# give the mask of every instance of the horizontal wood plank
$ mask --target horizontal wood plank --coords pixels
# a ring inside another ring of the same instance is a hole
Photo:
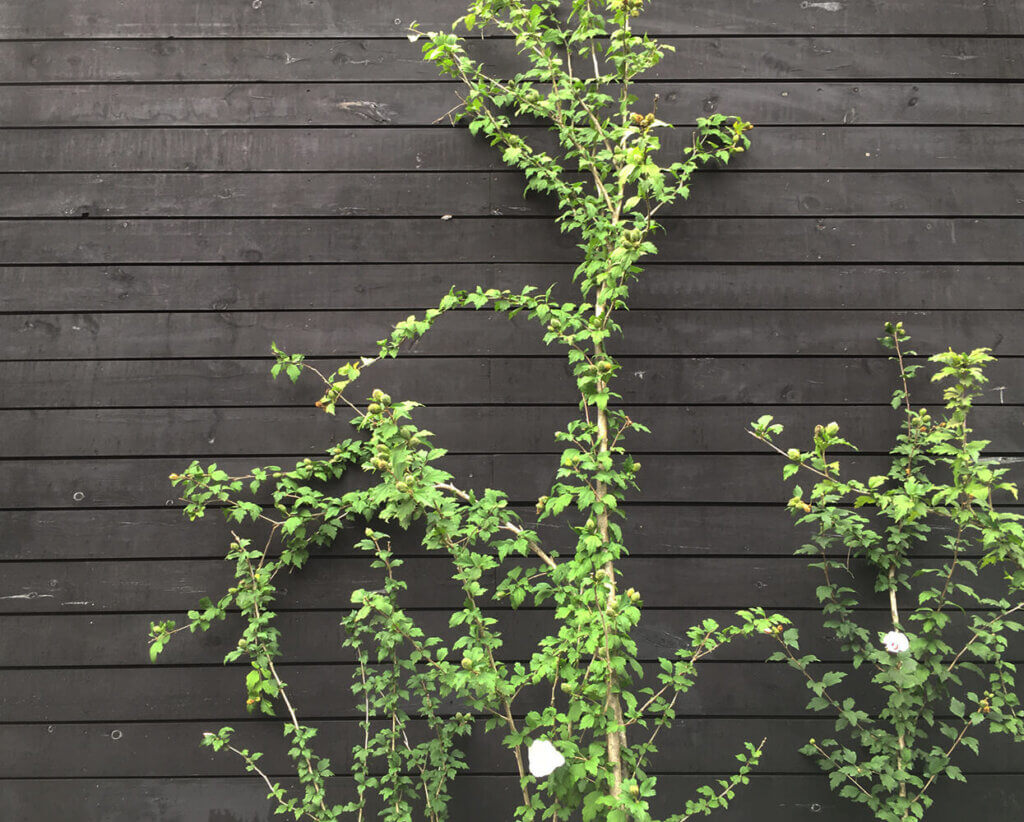
[[[185,619],[181,611],[168,612],[8,614],[4,616],[5,631],[0,640],[5,667],[40,668],[138,667],[150,665],[147,641],[151,622],[172,620],[179,624]],[[330,664],[355,662],[353,652],[341,644],[346,637],[341,622],[348,614],[348,610],[278,611],[274,624],[282,631],[282,662],[286,664]],[[633,634],[639,659],[646,662],[674,655],[678,650],[691,644],[685,632],[706,618],[714,619],[721,625],[739,624],[735,611],[707,608],[652,608],[644,606],[641,622]],[[176,637],[155,661],[158,666],[200,665],[215,666],[222,664],[225,654],[235,649],[243,626],[235,613],[202,634]],[[498,619],[503,641],[501,657],[510,660],[527,660],[535,651],[539,640],[550,632],[552,625],[550,611],[529,609],[513,612],[485,608],[486,615]],[[828,663],[841,663],[849,658],[832,632],[823,627],[820,611],[786,607],[783,613],[799,631],[801,647]],[[764,662],[768,652],[763,642],[746,640],[728,643],[715,651],[712,661]],[[443,610],[408,609],[407,614],[427,633],[451,643],[457,635],[448,627],[449,613]],[[858,621],[868,630],[883,633],[891,627],[887,607],[858,609]],[[964,615],[953,615],[947,639],[961,647],[970,638]],[[1007,635],[1007,659],[1024,659],[1024,639],[1013,633]],[[23,638],[30,635],[38,640],[27,644]]]
[[[435,65],[422,59],[420,48],[404,39],[216,39],[204,37],[200,39],[59,40],[0,42],[0,83],[165,82],[332,82],[435,81],[439,76]],[[667,37],[661,41],[676,48],[643,77],[650,79],[733,79],[756,80],[811,79],[924,79],[1003,80],[1024,78],[1024,62],[1012,39],[984,37],[755,37],[731,38],[695,36],[684,39]],[[467,44],[470,54],[485,60],[491,70],[505,76],[523,67],[510,40],[493,40],[482,44],[472,39]]]
[[[22,723],[116,722],[198,721],[223,724],[251,718],[245,706],[244,666],[148,667],[107,669],[12,669],[4,671],[5,691],[4,720]],[[808,696],[799,673],[780,663],[720,661],[699,663],[695,688],[680,696],[675,709],[679,717],[806,717]],[[349,690],[358,666],[347,664],[301,666],[280,665],[279,674],[288,685],[293,703],[303,707],[303,716],[312,723],[323,719],[358,719],[363,712]],[[863,669],[854,671],[849,665],[813,664],[811,671],[843,670],[848,677],[839,690],[855,697],[861,710],[877,710],[880,697],[864,688],[870,678]],[[522,694],[516,710],[523,713],[547,705],[551,694],[540,689]],[[448,714],[464,708],[452,699],[443,699],[439,710]],[[657,664],[644,664],[643,677],[646,682],[656,682]],[[765,637],[760,641],[767,657],[771,641]]]
[[[0,120],[6,127],[155,126],[360,126],[365,127],[428,126],[449,120],[448,113],[459,106],[458,87],[448,83],[385,84],[241,83],[195,85],[185,97],[174,84],[0,85]],[[1019,83],[877,82],[763,82],[696,81],[684,84],[653,81],[636,85],[637,110],[650,110],[654,96],[659,95],[658,114],[664,121],[690,127],[696,117],[716,113],[740,115],[757,125],[1024,125],[1024,100]]]
[[[83,822],[162,822],[163,818],[205,819],[213,812],[249,822],[276,822],[264,785],[254,777],[247,779],[230,778],[130,779],[49,779],[9,780],[0,790],[0,811],[13,819],[31,819],[37,811],[45,819],[74,818]],[[729,808],[730,822],[761,822],[767,813],[778,813],[791,822],[869,822],[871,816],[862,808],[830,791],[822,775],[753,775],[749,785],[739,789]],[[934,789],[935,806],[929,813],[929,822],[960,822],[964,817],[984,813],[992,819],[1016,819],[1024,809],[1024,792],[1016,781],[1000,776],[974,775],[967,786],[943,780]],[[467,776],[457,782],[451,808],[452,820],[477,820],[481,808],[499,818],[510,818],[517,802],[518,781],[510,777]],[[708,778],[691,776],[663,777],[658,781],[665,806],[655,809],[666,814],[674,813]],[[352,782],[340,777],[329,782],[329,794],[343,801],[354,795]],[[159,807],[161,816],[154,816],[153,806]]]
[[[0,636],[3,663],[7,667],[89,667],[110,666],[133,667],[150,665],[147,639],[151,621],[175,620],[179,625],[185,617],[181,611],[109,614],[96,612],[87,613],[9,614],[4,616],[5,631]],[[289,664],[314,664],[355,662],[352,651],[341,645],[346,636],[341,623],[348,610],[279,611],[274,624],[282,631],[282,662]],[[690,642],[685,631],[705,618],[713,618],[724,626],[738,623],[734,611],[716,609],[644,608],[641,624],[634,633],[640,659],[650,661],[669,656]],[[236,648],[242,622],[233,614],[204,633],[176,637],[157,658],[157,666],[203,665],[214,666],[221,664],[226,653]],[[487,609],[486,614],[500,620],[503,637],[502,657],[513,660],[528,659],[551,627],[550,612],[530,609],[515,612]],[[834,637],[821,626],[822,616],[816,611],[786,609],[786,614],[800,630],[800,643],[827,661],[843,661],[844,655]],[[763,661],[767,654],[764,643],[739,641],[715,650],[714,661]],[[429,634],[451,641],[455,635],[448,627],[449,614],[442,610],[410,610],[406,613]],[[862,609],[858,615],[868,627],[884,631],[888,611]],[[1024,644],[1010,635],[1010,656],[1021,659]],[[38,640],[27,644],[23,638],[30,635]]]
[[[94,613],[128,611],[185,612],[205,596],[217,600],[233,583],[233,568],[221,560],[4,563],[0,612],[19,614],[42,613]],[[809,567],[806,557],[714,557],[630,556],[619,561],[623,587],[634,587],[642,594],[644,604],[652,608],[702,608],[737,609],[755,604],[772,609],[817,609],[816,587],[820,584],[821,571]],[[371,567],[370,557],[349,546],[363,537],[360,529],[352,528],[352,533],[338,538],[343,556],[313,556],[302,571],[279,579],[277,609],[340,610],[349,606],[352,590],[379,588],[384,575]],[[407,559],[395,576],[409,581],[409,589],[398,597],[402,607],[455,609],[465,600],[461,588],[452,579],[452,563],[446,556],[424,555]],[[861,592],[861,605],[883,610],[888,603],[887,594],[870,595],[875,577],[856,564],[851,581]],[[988,568],[975,583],[980,594],[999,588],[1003,572]],[[503,574],[492,570],[480,582],[491,592]],[[515,560],[529,569],[540,565],[539,560]],[[919,580],[912,586],[915,591],[924,587]],[[384,525],[384,532],[400,530]],[[190,536],[183,523],[182,537]]]
[[[237,777],[239,763],[233,758],[198,748],[198,741],[209,728],[209,723],[149,723],[21,725],[0,726],[0,765],[8,779],[28,778],[51,779],[66,776],[91,779],[130,778]],[[724,773],[735,767],[735,755],[747,740],[769,740],[757,774],[819,775],[814,762],[797,751],[810,738],[823,738],[833,732],[828,719],[682,719],[659,735],[658,753],[653,757],[653,772],[678,774]],[[283,751],[279,721],[252,721],[236,723],[236,738],[251,749],[266,752],[260,767],[275,776],[285,778],[294,773]],[[469,765],[469,774],[506,773],[515,768],[511,753],[502,747],[497,734],[487,734],[480,725],[467,740],[460,741]],[[345,774],[351,770],[351,748],[360,741],[362,732],[354,721],[319,721],[316,750],[330,758],[335,772]],[[1019,752],[1002,735],[986,738],[980,756],[956,759],[966,774],[1019,774],[1024,763]],[[421,721],[410,722],[410,739],[417,740],[425,733]]]
[[[193,667],[177,668],[152,666],[126,669],[12,669],[4,671],[5,697],[3,720],[44,723],[190,720],[223,723],[248,718],[244,697],[244,667]],[[702,662],[695,688],[680,697],[675,709],[679,716],[804,716],[808,697],[796,672],[783,665],[758,662]],[[279,666],[280,676],[288,684],[294,705],[304,706],[304,714],[311,722],[318,718],[354,719],[362,714],[348,687],[357,665]],[[518,709],[524,711],[540,704],[535,694],[527,694]],[[444,700],[441,711],[458,711],[454,701]],[[764,640],[765,655],[771,652],[768,639]],[[650,665],[645,676],[654,676]]]
[[[141,458],[104,460],[6,460],[0,478],[0,497],[8,509],[94,507],[98,508],[175,506],[178,494],[169,484],[168,475],[183,469],[181,458]],[[698,454],[685,456],[646,455],[639,480],[644,496],[627,495],[627,500],[638,502],[735,503],[781,504],[789,498],[788,485],[779,480],[781,466],[775,454],[719,455]],[[527,505],[548,492],[557,472],[558,457],[539,459],[532,455],[500,454],[444,457],[438,465],[453,474],[459,486],[477,490],[487,487],[505,489],[511,501]],[[842,457],[845,474],[863,478],[886,471],[888,458],[869,456]],[[364,486],[368,479],[355,470],[327,489],[340,494]],[[239,475],[248,471],[257,460],[233,458],[215,461],[219,467]],[[1018,481],[1022,466],[1010,458],[1008,481]],[[286,457],[274,457],[274,465],[290,464]]]
[[[559,213],[554,199],[534,195],[524,196],[522,177],[516,173],[324,173],[312,174],[264,173],[0,174],[0,218],[117,217],[426,217],[553,216]],[[862,216],[1024,216],[1024,173],[871,172],[867,173],[809,172],[772,173],[735,171],[696,176],[694,189],[707,195],[673,204],[663,211],[665,216],[729,217]]]
[[[365,171],[388,170],[423,171],[475,171],[501,169],[500,153],[462,128],[392,128],[386,129],[282,127],[129,127],[106,123],[96,128],[0,128],[0,172],[227,171]],[[936,169],[953,170],[1024,170],[1024,153],[1018,151],[1024,128],[990,126],[983,129],[953,125],[920,127],[895,124],[891,126],[847,128],[843,126],[775,126],[758,128],[752,135],[754,146],[735,166],[750,170],[893,170]],[[676,156],[691,139],[692,127],[686,126],[661,136],[666,155]],[[539,146],[549,139],[541,128],[523,129],[523,133]]]
[[[378,311],[320,312],[144,313],[115,313],[0,315],[0,346],[6,359],[221,358],[265,356],[274,341],[286,351],[303,353],[312,357],[357,357],[377,352],[377,342],[407,315]],[[806,311],[681,311],[663,312],[636,310],[619,318],[624,334],[608,345],[615,356],[654,356],[877,355],[880,348],[877,339],[887,321],[904,321],[918,354],[989,346],[997,356],[1024,356],[1024,329],[1018,311],[830,311],[812,324]],[[425,336],[403,348],[407,356],[560,356],[560,351],[543,345],[541,327],[520,315],[512,320],[493,312],[459,311],[442,318]],[[383,378],[367,369],[366,383]]]
[[[354,264],[292,265],[132,265],[0,266],[0,308],[7,312],[227,311],[321,309],[377,309],[422,310],[436,305],[449,288],[507,288],[517,291],[530,284],[553,284],[556,300],[575,299],[571,278],[573,264],[382,264],[369,266]],[[653,261],[630,288],[631,309],[888,309],[1002,309],[1007,292],[1017,287],[1024,274],[1022,265],[769,265],[663,264]]]
[[[180,508],[168,506],[155,509],[68,509],[29,511],[0,511],[0,521],[8,537],[2,561],[60,562],[77,560],[220,559],[225,555],[231,528],[255,539],[262,531],[249,525],[227,524],[218,511],[194,522],[186,521]],[[810,540],[812,529],[797,524],[783,505],[698,504],[686,503],[651,505],[647,501],[623,503],[626,517],[622,523],[623,543],[632,557],[791,557],[796,549]],[[555,520],[537,522],[534,505],[510,507],[553,551],[571,553],[576,537],[566,526],[579,520],[571,512]],[[405,532],[383,522],[375,526],[390,534],[395,555],[422,558],[429,555],[422,546],[422,531],[416,526]],[[922,556],[944,556],[944,550],[937,542],[950,532],[942,521],[929,522],[935,540],[922,547]],[[354,533],[345,529],[330,552],[348,555],[351,546],[362,538],[362,527],[356,522]],[[46,577],[44,564],[38,565],[41,575],[30,589],[44,595],[52,576]],[[28,600],[34,597],[13,595],[13,600]],[[846,556],[841,545],[836,552]]]
[[[465,262],[565,263],[579,259],[574,237],[560,234],[550,219],[510,217],[444,220],[436,218],[215,219],[16,220],[0,222],[0,264],[265,263],[392,263]],[[755,263],[1013,263],[1024,260],[1024,236],[1019,218],[977,218],[721,218],[710,220],[667,218],[661,221],[667,232],[656,237],[662,262]]]
[[[216,511],[196,522],[187,522],[180,509],[167,507],[158,509],[102,510],[0,511],[0,523],[7,538],[2,561],[205,558],[214,559],[224,556],[230,527]],[[634,555],[707,556],[711,555],[788,556],[808,537],[807,529],[795,527],[789,513],[780,506],[763,507],[629,504],[627,517],[622,526],[625,544]],[[561,551],[571,549],[573,541],[561,522],[537,523],[533,506],[513,508],[543,538],[546,545],[558,544]],[[393,547],[398,555],[423,556],[419,533],[414,528],[406,534],[392,533]]]
[[[6,408],[205,407],[310,406],[320,394],[312,380],[288,381],[270,379],[270,358],[238,360],[219,359],[34,361],[0,362],[0,404]],[[768,404],[887,404],[898,378],[893,365],[883,357],[642,357],[620,357],[622,369],[615,385],[626,406],[641,404],[751,404],[753,412]],[[401,358],[377,364],[372,376],[365,376],[365,389],[353,386],[353,397],[368,396],[373,387],[384,387],[395,396],[430,404],[451,404],[453,387],[465,404],[518,404],[573,403],[575,384],[559,359],[467,357],[455,359]],[[983,403],[1024,403],[1024,359],[1006,356],[991,366]],[[912,388],[915,402],[935,403],[941,400],[941,391],[922,380]],[[339,361],[310,359],[320,370],[336,368]]]
[[[387,0],[373,5],[340,8],[325,0],[312,1],[288,10],[265,3],[254,6],[223,1],[188,0],[164,6],[125,7],[114,0],[101,0],[85,10],[71,0],[42,0],[30,15],[16,0],[8,0],[0,8],[0,38],[191,37],[283,36],[288,37],[404,37],[412,20],[418,20],[423,29],[448,28],[452,20],[465,13],[466,0],[439,0],[424,8],[408,0]],[[988,35],[1019,33],[1024,26],[1022,11],[1011,4],[993,7],[982,0],[948,0],[939,16],[925,0],[903,0],[861,8],[845,1],[830,5],[790,3],[768,8],[758,0],[731,0],[710,6],[696,0],[684,0],[678,3],[651,4],[640,21],[644,29],[657,34],[755,34],[759,33]]]
[[[304,408],[152,409],[0,411],[0,429],[6,432],[0,447],[0,458],[124,457],[141,454],[193,457],[324,453],[332,443],[357,434],[349,426],[311,407]],[[799,442],[817,424],[839,421],[843,434],[863,452],[888,452],[906,419],[888,406],[759,406],[709,406],[658,406],[630,409],[631,418],[651,428],[651,435],[626,436],[625,445],[631,453],[747,453],[761,450],[753,440],[743,434],[752,417],[770,413],[790,431],[786,439]],[[417,425],[435,433],[434,443],[454,453],[507,453],[552,454],[562,451],[552,432],[563,429],[578,414],[576,406],[433,406],[416,412]],[[1024,408],[1019,405],[1000,405],[975,408],[971,423],[977,435],[990,440],[989,453],[1024,453]]]

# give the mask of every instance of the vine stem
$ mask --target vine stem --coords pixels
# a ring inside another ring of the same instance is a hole
[[[889,597],[893,630],[899,630],[900,624],[895,581],[895,566],[891,566],[888,571],[889,589]]]
[[[987,628],[999,620],[1004,618],[1024,608],[1024,600],[1012,608],[1007,610],[988,621],[979,630],[974,632],[972,636],[959,652],[955,656],[946,669],[949,673],[963,655],[980,636],[980,630]]]
[[[279,676],[270,653],[264,643],[260,642],[259,646],[263,653],[267,667],[278,687],[280,697],[287,710],[296,735],[295,739],[297,746],[301,744],[307,770],[311,777],[316,777],[316,772],[312,760],[301,739],[301,726],[298,720],[296,712],[288,696],[286,686]],[[321,787],[314,782],[314,788],[317,794],[317,802],[326,815],[328,811]],[[257,572],[247,558],[246,562],[254,587],[258,585]],[[253,612],[258,619],[260,612],[259,606],[254,597],[253,606]],[[231,531],[235,541],[240,543],[241,539],[236,533]]]
[[[817,743],[812,741],[810,744],[837,769],[839,767],[834,758],[830,754],[820,747]],[[871,797],[871,793],[864,788],[855,778],[847,774],[845,778],[861,791],[866,796]]]
[[[895,564],[888,569],[889,595],[893,630],[898,631],[900,627],[895,578]],[[906,749],[905,729],[901,728],[898,732],[897,737],[898,750],[897,755],[897,771],[903,771],[905,749]],[[899,796],[904,799],[907,794],[906,780],[901,779],[899,785]],[[898,671],[902,666],[902,662],[898,662],[896,667]],[[902,686],[898,686],[898,691],[902,696],[903,690]]]
[[[909,477],[912,470],[911,463],[914,456],[914,443],[912,425],[913,414],[911,404],[906,369],[900,344],[900,334],[895,330],[891,335],[897,358],[900,377],[903,387],[903,395],[908,439],[911,443],[911,450],[908,454],[907,473]],[[895,577],[896,565],[892,564],[888,570],[889,596],[893,631],[900,631],[900,626]],[[903,771],[906,746],[906,730],[902,728],[897,733],[897,770]],[[907,798],[907,782],[902,778],[899,783],[899,798]],[[902,686],[897,686],[901,697],[903,692]],[[898,671],[902,666],[901,661],[896,666]]]
[[[965,722],[958,736],[946,751],[943,757],[948,761],[952,753],[962,741],[967,731],[972,724],[971,720],[968,718]],[[931,775],[920,790],[915,796],[913,801],[918,802],[928,789],[940,771]],[[909,818],[909,808],[904,812],[903,819]]]
[[[260,777],[269,789],[271,794],[276,796],[280,790],[278,786],[273,783],[267,773],[258,767],[252,757],[245,752],[230,745],[224,745],[226,749],[237,755],[245,762],[248,767]],[[307,817],[317,822],[315,818],[305,811],[302,811],[300,818]],[[211,736],[214,734],[205,733],[204,736]]]
[[[721,792],[715,795],[715,800],[721,800],[728,796],[741,782],[744,777],[743,772],[732,776],[726,783]],[[759,757],[766,743],[766,738],[762,738],[760,743],[755,750],[754,756]],[[679,822],[686,822],[693,814],[685,814],[678,818]],[[706,810],[705,815],[710,812]]]
[[[369,750],[370,734],[370,697],[367,683],[366,670],[366,666],[363,660],[362,652],[360,651],[359,665],[361,682],[363,687],[364,701],[364,742],[363,747],[365,752]],[[357,818],[357,822],[362,822],[365,808],[365,786],[361,783],[358,790],[359,800],[359,809]]]
[[[555,570],[557,565],[551,557],[532,539],[525,537],[532,552],[540,558],[550,569]],[[450,483],[436,483],[433,487],[438,490],[446,490],[466,502],[470,502],[471,498],[469,494]],[[525,535],[526,531],[508,520],[499,527],[521,537]]]

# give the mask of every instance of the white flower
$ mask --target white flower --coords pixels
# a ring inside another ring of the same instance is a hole
[[[528,762],[530,773],[537,777],[545,777],[549,775],[555,770],[565,764],[565,758],[549,741],[541,739],[532,743],[528,750]]]
[[[906,652],[909,648],[909,640],[903,633],[896,631],[891,631],[883,637],[884,648],[892,653],[901,653]]]

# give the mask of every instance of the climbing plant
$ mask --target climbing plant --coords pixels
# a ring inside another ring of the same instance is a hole
[[[817,590],[826,629],[833,633],[854,669],[865,669],[882,705],[864,707],[852,696],[839,693],[849,672],[824,669],[815,654],[801,654],[797,629],[777,623],[771,630],[781,649],[772,656],[801,672],[812,695],[808,708],[835,714],[834,737],[809,740],[801,751],[816,760],[840,795],[868,806],[877,819],[892,822],[921,818],[932,801],[929,791],[940,779],[965,780],[956,756],[963,747],[977,754],[982,730],[1024,740],[1024,723],[1014,685],[1016,668],[1008,651],[1009,635],[1024,629],[1024,530],[1019,513],[996,509],[996,501],[1016,499],[1018,491],[997,459],[983,456],[988,440],[973,439],[968,417],[985,381],[984,368],[994,360],[987,349],[940,353],[930,358],[938,367],[931,380],[943,383],[944,411],[934,413],[911,405],[909,383],[921,365],[914,364],[902,323],[888,324],[881,342],[894,353],[900,380],[891,405],[902,412],[903,422],[887,472],[861,480],[844,478],[835,449],[852,448],[835,422],[815,427],[810,450],[782,449],[774,442],[784,431],[769,415],[754,422],[749,433],[788,459],[782,473],[787,480],[803,472],[815,481],[807,495],[798,485],[788,504],[798,521],[814,528],[813,538],[797,554],[812,556],[823,577]],[[876,592],[884,596],[889,610],[882,630],[860,606]],[[855,571],[870,570],[865,592]]]
[[[501,151],[505,164],[524,172],[527,190],[557,199],[559,228],[577,238],[582,258],[573,275],[579,297],[562,303],[549,288],[451,290],[434,309],[396,324],[371,355],[324,373],[300,355],[275,348],[274,377],[311,375],[323,384],[318,406],[329,415],[348,408],[360,434],[288,469],[268,465],[234,477],[217,466],[193,464],[170,479],[182,490],[186,514],[194,520],[216,506],[234,523],[261,522],[267,533],[260,541],[234,533],[226,559],[234,563],[235,583],[216,601],[204,600],[181,628],[168,621],[151,626],[154,659],[175,632],[204,630],[234,608],[241,612],[245,630],[225,661],[248,660],[247,705],[253,711],[283,712],[300,789],[283,788],[261,767],[260,754],[235,744],[231,727],[206,736],[206,745],[232,751],[265,780],[280,811],[321,822],[349,815],[387,820],[446,819],[452,779],[468,766],[460,744],[476,721],[498,734],[519,776],[518,819],[650,820],[657,782],[650,765],[660,730],[672,723],[678,696],[692,686],[699,661],[736,637],[781,624],[756,609],[732,626],[705,619],[688,630],[688,644],[651,671],[642,667],[633,633],[641,618],[642,594],[622,581],[624,495],[636,485],[641,466],[624,449],[626,436],[647,430],[620,407],[613,386],[620,367],[609,350],[643,257],[655,255],[658,212],[688,197],[694,172],[704,164],[725,162],[749,146],[747,121],[721,115],[702,118],[683,156],[665,159],[659,137],[668,127],[654,108],[639,110],[635,79],[658,63],[668,48],[633,28],[642,0],[574,0],[568,13],[552,0],[475,0],[449,33],[411,31],[410,40],[423,39],[423,56],[462,85],[460,119]],[[511,510],[505,491],[468,488],[437,463],[446,451],[414,422],[417,403],[374,389],[363,408],[353,401],[354,383],[381,360],[397,356],[449,312],[484,309],[531,320],[546,344],[565,352],[579,393],[579,416],[553,435],[563,448],[552,488],[536,502],[537,521],[560,521],[574,545],[559,553]],[[360,705],[363,734],[354,751],[355,795],[340,803],[326,795],[331,766],[312,746],[316,731],[301,721],[277,666],[282,641],[273,617],[281,574],[300,570],[312,552],[345,539],[354,529],[363,534],[354,547],[369,554],[381,580],[373,590],[356,590],[344,625],[356,663],[352,690]],[[400,603],[410,580],[390,542],[396,528],[421,532],[424,549],[448,555],[460,599],[444,637],[429,634]],[[484,607],[495,602],[512,609],[525,605],[549,608],[554,623],[526,662],[504,662],[502,627]],[[734,774],[707,786],[666,818],[676,822],[726,806],[761,754],[762,747],[748,742]],[[465,34],[493,34],[512,39],[524,64],[520,72],[501,78],[465,51]],[[543,148],[518,125],[545,123],[557,137],[557,148]],[[419,717],[430,731],[425,738],[412,732],[411,717]]]

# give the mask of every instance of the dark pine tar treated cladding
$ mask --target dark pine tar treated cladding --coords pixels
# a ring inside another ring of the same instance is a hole
[[[434,304],[451,285],[566,285],[576,250],[552,229],[550,202],[521,195],[521,182],[487,145],[443,120],[458,98],[404,37],[409,21],[436,28],[462,13],[462,1],[0,0],[0,560],[0,818],[6,822],[185,822],[271,819],[263,787],[196,747],[201,731],[230,720],[253,747],[269,747],[268,770],[286,776],[277,725],[244,718],[238,674],[219,665],[233,626],[180,643],[150,667],[143,638],[149,620],[171,618],[224,583],[224,529],[212,519],[189,527],[164,477],[194,456],[241,466],[314,454],[348,431],[310,408],[314,387],[270,382],[270,340],[323,362],[368,351],[393,320]],[[758,602],[788,611],[827,658],[831,647],[813,626],[813,575],[789,555],[801,539],[778,504],[786,497],[775,459],[753,448],[742,424],[767,411],[799,431],[836,418],[865,450],[851,466],[874,470],[897,425],[886,404],[894,372],[874,342],[886,318],[904,319],[920,352],[990,345],[1000,358],[977,425],[1001,455],[1024,453],[1024,331],[1020,280],[1024,269],[1024,4],[1021,0],[836,0],[659,0],[644,20],[677,48],[639,92],[662,95],[659,113],[682,127],[664,142],[677,152],[697,115],[734,111],[757,123],[752,150],[727,170],[701,173],[691,202],[669,215],[661,253],[637,287],[621,344],[623,400],[655,433],[632,444],[646,466],[629,528],[634,556],[622,567],[652,606],[639,638],[645,661],[670,652],[696,617]],[[420,417],[453,452],[448,462],[469,483],[507,486],[525,513],[553,475],[553,430],[572,414],[572,385],[564,367],[527,327],[473,314],[452,317],[412,351],[373,376],[393,394],[429,403]],[[743,738],[770,737],[764,764],[730,813],[737,822],[867,818],[839,799],[795,748],[828,726],[802,710],[805,690],[786,670],[762,665],[768,648],[751,643],[708,665],[660,759],[667,799],[678,805],[703,775],[727,772]],[[368,569],[339,549],[313,565],[284,601],[287,675],[342,771],[356,731],[338,625],[350,588],[370,583]],[[996,822],[1024,814],[1024,750],[993,741],[963,766],[971,783],[937,790],[932,822],[950,822],[972,812]],[[458,790],[457,822],[505,815],[515,800],[508,767],[491,739],[472,740],[473,772]],[[410,602],[433,625],[451,594],[443,565],[402,541],[422,588]],[[524,656],[547,616],[523,615],[511,653]],[[515,62],[509,42],[490,40],[476,46],[498,68]]]

